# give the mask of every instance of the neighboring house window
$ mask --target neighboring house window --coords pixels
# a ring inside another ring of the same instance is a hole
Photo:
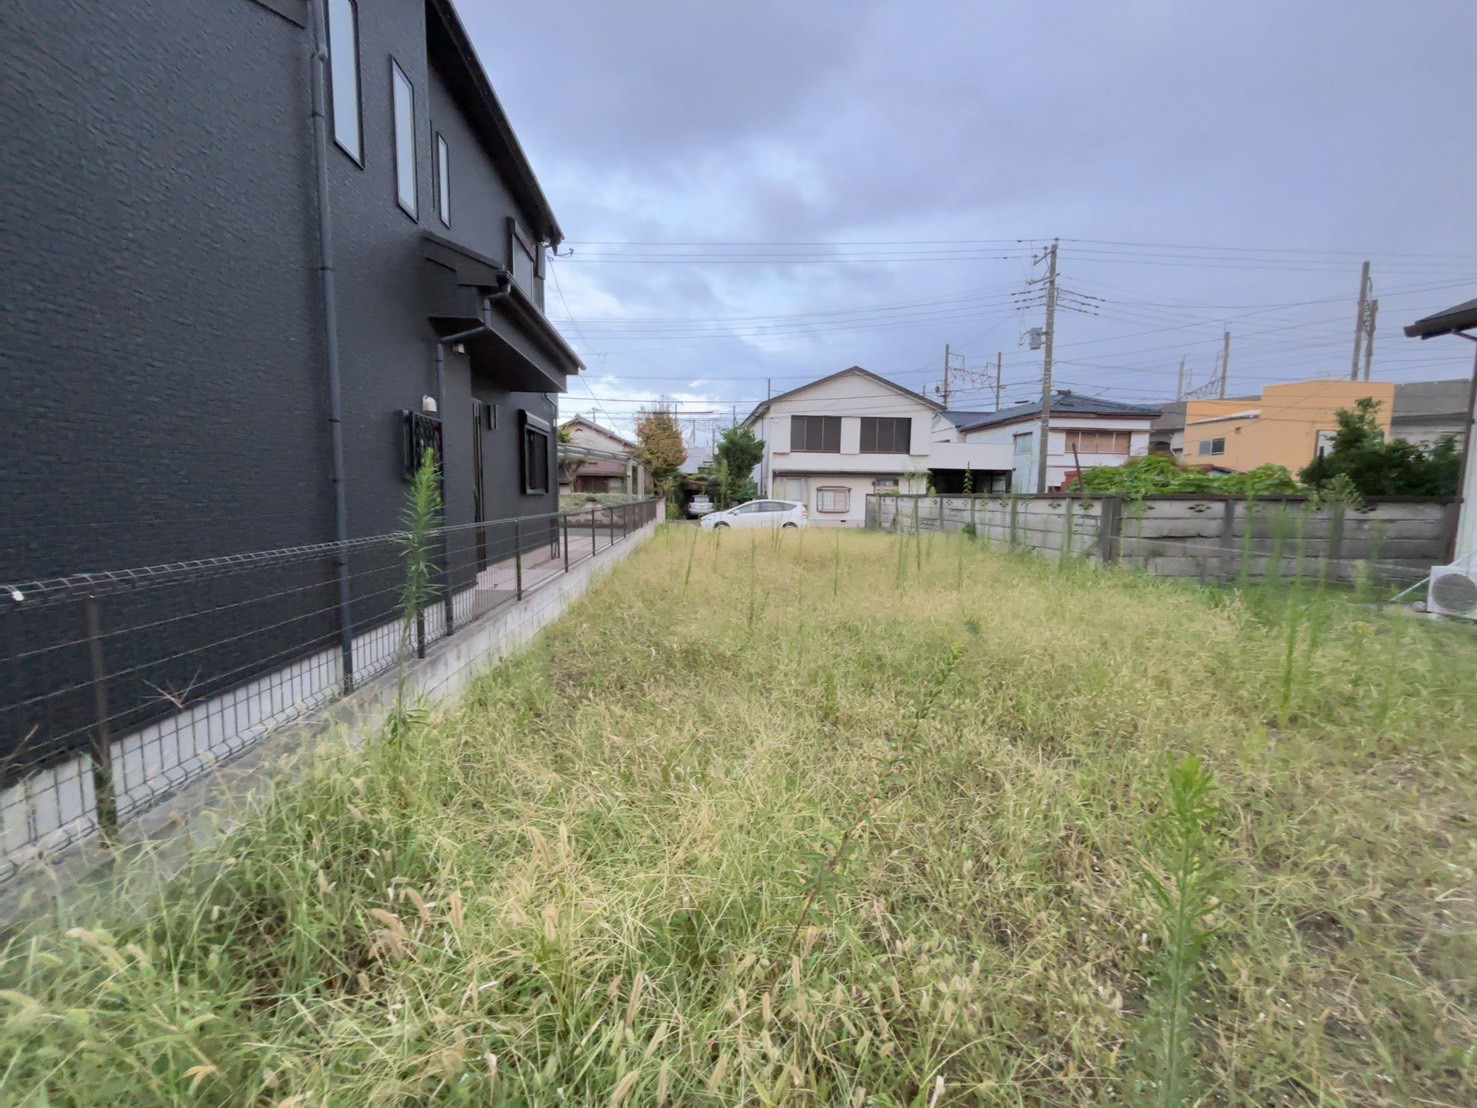
[[[535,299],[535,279],[538,269],[536,247],[524,230],[515,219],[508,217],[509,235],[509,267],[514,279],[530,299]]]
[[[436,149],[435,172],[436,200],[437,214],[444,225],[450,228],[450,218],[449,147],[444,137],[438,132],[435,141]]]
[[[808,490],[808,479],[801,477],[787,477],[775,476],[771,493],[787,499],[802,501],[807,498]]]
[[[816,490],[816,511],[822,513],[844,513],[849,511],[849,503],[850,489],[845,487],[821,487]]]
[[[415,129],[414,91],[410,80],[396,62],[392,61],[393,113],[397,202],[414,219],[417,214],[417,187]]]
[[[1226,441],[1224,437],[1220,438],[1201,440],[1198,447],[1198,452],[1200,456],[1221,455],[1225,453],[1225,445]]]
[[[813,452],[840,453],[841,416],[799,416],[791,417],[791,437],[790,448],[792,452]]]
[[[911,430],[912,422],[911,418],[884,418],[862,417],[860,431],[860,453],[910,453]]]
[[[522,477],[524,494],[548,493],[551,449],[551,432],[549,423],[525,411],[523,417]]]
[[[1016,457],[1032,455],[1033,449],[1033,436],[1031,432],[1017,434],[1013,435],[1013,450]]]
[[[896,478],[878,478],[873,481],[873,489],[875,493],[897,492],[899,485],[899,480]]]
[[[356,0],[327,0],[328,49],[334,137],[337,144],[358,163],[363,164],[357,13]]]
[[[1129,455],[1131,447],[1131,433],[1124,431],[1102,430],[1067,430],[1066,435],[1066,450],[1070,454],[1074,449],[1081,453],[1120,455]]]

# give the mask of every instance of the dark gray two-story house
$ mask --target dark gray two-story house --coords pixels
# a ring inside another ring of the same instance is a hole
[[[563,234],[450,0],[50,0],[14,7],[0,40],[0,357],[9,414],[0,445],[6,498],[0,525],[0,584],[35,582],[61,575],[359,539],[400,529],[410,457],[427,443],[440,447],[448,525],[556,512],[555,400],[582,363],[544,315],[545,256]],[[245,575],[203,581],[190,605],[223,614],[182,623],[178,589],[164,612],[146,592],[104,599],[103,631],[171,619],[181,661],[109,681],[115,734],[149,716],[143,684],[207,697],[272,662],[340,641],[350,668],[350,640],[393,616],[393,566],[371,565],[348,545],[349,554],[303,560],[289,609],[255,609],[248,626],[228,608],[253,587]],[[0,759],[44,761],[84,724],[85,705],[39,698],[29,677],[54,683],[83,664],[31,657],[39,626],[0,612],[0,634],[15,662],[0,701]],[[106,641],[110,671],[171,653],[137,632]],[[56,614],[54,635],[74,639],[71,614]],[[547,532],[522,528],[523,543],[547,543]],[[481,567],[458,566],[453,589]]]

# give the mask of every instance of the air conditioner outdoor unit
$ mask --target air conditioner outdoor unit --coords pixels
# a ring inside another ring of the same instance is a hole
[[[1428,585],[1427,610],[1436,614],[1477,620],[1477,557],[1470,557],[1452,565],[1433,567]]]

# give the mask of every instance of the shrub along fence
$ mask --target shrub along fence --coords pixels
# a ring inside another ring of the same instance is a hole
[[[1457,516],[1456,502],[1439,498],[1386,498],[1355,505],[1320,505],[1306,496],[1279,496],[1254,499],[1177,495],[1132,500],[1067,494],[943,496],[878,494],[867,497],[866,526],[888,532],[972,532],[982,541],[1064,558],[1085,558],[1105,564],[1124,564],[1158,575],[1193,579],[1208,583],[1242,579],[1285,580],[1313,578],[1339,582],[1373,579],[1395,584],[1413,584],[1451,556]]]

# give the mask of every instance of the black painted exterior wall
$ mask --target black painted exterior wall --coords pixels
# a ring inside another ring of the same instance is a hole
[[[333,540],[327,387],[310,106],[311,46],[303,0],[155,0],[134,4],[49,0],[17,7],[0,35],[0,362],[13,421],[0,441],[8,504],[0,525],[0,582],[17,582]],[[532,229],[548,221],[516,204],[490,150],[428,60],[428,19],[438,18],[433,0],[358,0],[364,164],[359,166],[329,139],[329,176],[335,246],[349,531],[352,538],[399,530],[404,506],[400,414],[435,392],[434,341],[423,285],[422,235],[429,229],[506,265],[505,221],[512,215]],[[475,378],[467,358],[449,352],[443,421],[447,522],[472,521],[472,396],[498,405],[498,427],[484,434],[486,519],[557,511],[553,453],[547,495],[521,493],[519,408],[554,420],[553,395],[508,392],[485,362]],[[334,640],[333,567],[327,560],[295,575],[295,609],[317,612],[255,647],[262,658]],[[415,85],[418,214],[414,220],[396,204],[390,68],[392,57]],[[366,573],[353,611],[357,631],[384,620],[395,598],[383,592],[384,573]],[[451,145],[451,227],[435,214],[432,171],[437,130]],[[226,680],[243,678],[239,652],[207,664]],[[183,682],[201,663],[198,655],[156,679]],[[15,728],[0,721],[0,757],[20,740]],[[202,642],[231,627],[225,617],[191,634]],[[251,586],[240,578],[212,594],[217,602]],[[126,660],[130,643],[114,641],[109,650]]]
[[[306,35],[303,29],[249,0],[160,0],[123,6],[86,0],[53,0],[13,8],[0,35],[0,220],[0,358],[14,428],[0,439],[9,502],[0,534],[0,581],[30,580],[78,570],[108,569],[332,538],[331,501],[323,478],[328,439],[316,254]]]

